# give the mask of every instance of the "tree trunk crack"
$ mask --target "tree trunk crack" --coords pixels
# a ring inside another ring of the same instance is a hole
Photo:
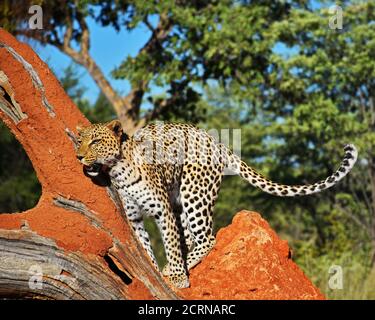
[[[0,109],[16,124],[23,120],[27,118],[27,116],[22,110],[20,106],[16,101],[14,97],[14,90],[11,85],[8,78],[3,71],[0,70]]]
[[[28,73],[29,74],[33,84],[36,89],[41,93],[42,99],[42,103],[50,115],[50,116],[55,117],[56,115],[53,106],[49,103],[47,98],[46,97],[45,89],[43,84],[38,74],[34,69],[30,63],[29,63],[20,55],[12,48],[6,44],[2,42],[0,42],[0,48],[3,48],[9,52],[17,61],[21,63],[24,68]]]

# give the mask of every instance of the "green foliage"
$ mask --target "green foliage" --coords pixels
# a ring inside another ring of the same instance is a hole
[[[310,248],[303,249],[299,248],[300,252],[304,254],[300,258],[296,259],[297,264],[301,267],[315,285],[318,286],[328,299],[358,299],[356,300],[368,299],[375,300],[374,292],[375,276],[374,268],[371,268],[371,261],[369,261],[368,256],[363,254],[363,252],[352,252],[348,251],[335,256],[328,255],[315,255]],[[331,268],[335,266],[341,266],[343,273],[343,289],[338,289],[330,288],[329,283],[333,273]]]
[[[259,83],[264,82],[264,75],[269,65],[268,61],[275,43],[275,38],[269,31],[267,27],[288,18],[291,7],[300,5],[306,1],[292,1],[291,4],[278,1],[266,1],[251,3],[226,0],[221,1],[181,1],[177,6],[175,1],[151,2],[147,4],[143,1],[131,1],[129,10],[125,16],[125,26],[131,30],[145,23],[154,30],[156,26],[151,24],[152,17],[160,15],[167,16],[166,20],[172,22],[168,35],[154,45],[162,49],[152,51],[142,50],[135,56],[128,56],[112,73],[115,78],[127,78],[133,85],[146,80],[150,82],[155,86],[163,88],[169,96],[177,95],[178,98],[166,113],[177,114],[184,119],[191,121],[192,113],[183,114],[187,110],[191,110],[200,99],[199,88],[213,79],[231,87],[234,93],[238,94],[244,90],[248,91],[253,89],[252,83]],[[148,95],[148,101],[157,106],[157,97]],[[118,23],[118,17],[113,21]],[[194,114],[200,111],[194,109]]]
[[[231,177],[224,182],[216,208],[216,229],[230,222],[231,216],[227,214],[238,209],[252,209],[262,212],[282,237],[288,240],[294,252],[296,261],[330,298],[374,298],[368,283],[374,282],[373,273],[369,274],[371,270],[374,238],[373,228],[374,222],[373,208],[374,186],[374,109],[373,100],[375,67],[374,52],[375,25],[370,21],[374,21],[374,4],[367,2],[360,2],[344,6],[344,30],[336,31],[328,28],[329,17],[327,10],[315,11],[296,9],[291,11],[291,19],[280,21],[271,26],[273,36],[285,42],[287,52],[274,51],[270,58],[271,67],[267,69],[266,82],[260,83],[259,90],[250,90],[245,93],[236,90],[230,91],[231,98],[236,97],[248,103],[240,117],[228,100],[228,93],[215,92],[214,98],[209,101],[215,111],[222,105],[227,105],[226,111],[230,115],[232,128],[236,117],[238,128],[242,128],[242,155],[244,159],[273,180],[289,184],[299,184],[303,182],[313,182],[330,174],[342,157],[342,148],[345,143],[354,142],[360,149],[359,161],[350,176],[333,189],[307,198],[289,199],[279,199],[258,194]],[[343,267],[346,287],[340,292],[330,290],[327,285],[329,267],[336,263]],[[227,116],[218,119],[221,113],[215,112],[215,123],[225,123]],[[257,109],[258,99],[264,103],[261,109]],[[248,119],[248,124],[243,123],[243,119]],[[257,148],[250,148],[254,142]]]
[[[1,152],[0,163],[0,213],[8,213],[19,212],[34,207],[39,199],[41,191],[41,187],[38,181],[30,161],[27,156],[22,147],[10,132],[4,123],[0,122],[0,148]]]
[[[157,261],[160,269],[162,269],[166,263],[167,262],[164,249],[163,248],[163,244],[162,240],[161,235],[155,222],[155,220],[149,217],[145,217],[145,227],[150,236],[150,241]]]

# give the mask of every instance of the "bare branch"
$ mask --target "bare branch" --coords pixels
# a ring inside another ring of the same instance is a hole
[[[147,27],[152,33],[153,34],[155,33],[155,29],[154,28],[148,20],[148,17],[146,16],[143,21],[144,23]]]
[[[168,35],[172,27],[171,21],[168,18],[166,14],[161,14],[159,20],[159,21],[157,26],[155,30],[150,24],[150,26],[152,30],[152,34],[147,43],[143,46],[139,52],[139,54],[145,51],[149,52],[153,51],[157,49],[157,51],[162,49],[161,43]],[[159,48],[156,47],[159,46]]]
[[[85,20],[80,13],[77,13],[77,16],[78,22],[82,31],[81,42],[80,46],[81,44],[80,52],[81,52],[83,56],[85,56],[89,54],[90,44],[90,33],[89,29]]]
[[[70,47],[70,43],[72,39],[72,30],[73,32],[72,22],[70,18],[67,18],[67,27],[64,35],[63,44],[65,48],[66,48]]]

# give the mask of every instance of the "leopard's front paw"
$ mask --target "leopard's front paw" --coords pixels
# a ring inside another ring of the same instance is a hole
[[[186,273],[173,273],[171,272],[168,276],[169,281],[177,288],[188,288],[190,285],[189,279]]]

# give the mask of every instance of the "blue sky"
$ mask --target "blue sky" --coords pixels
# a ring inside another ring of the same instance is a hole
[[[109,27],[104,28],[99,26],[90,18],[88,22],[91,34],[91,45],[90,52],[94,59],[105,74],[107,78],[115,89],[122,94],[126,94],[129,90],[129,83],[125,80],[116,80],[112,78],[110,74],[113,69],[120,64],[127,55],[135,56],[150,36],[150,32],[145,26],[141,26],[130,32],[123,29],[117,33],[113,28]],[[58,76],[63,75],[63,70],[73,61],[67,56],[54,47],[49,45],[45,47],[38,45],[34,48],[40,57],[49,65]],[[83,67],[78,67],[79,73],[82,77],[81,83],[87,88],[85,95],[91,102],[95,101],[98,94],[99,90],[94,81]]]

